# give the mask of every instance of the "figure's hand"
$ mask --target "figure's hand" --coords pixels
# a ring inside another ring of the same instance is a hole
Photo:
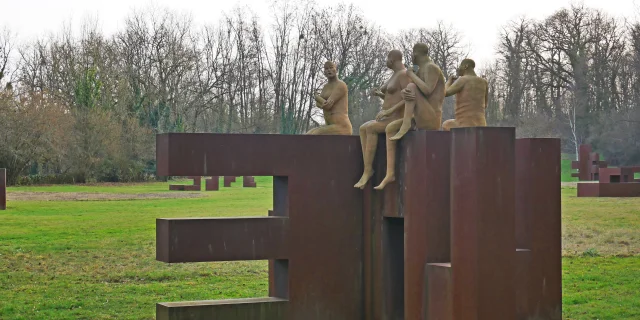
[[[335,101],[329,98],[329,99],[326,100],[323,105],[323,109],[331,109],[333,106],[335,102]]]
[[[380,121],[390,116],[389,110],[381,110],[377,115],[375,119],[377,120],[375,121]]]
[[[403,96],[403,99],[406,101],[413,101],[415,100],[415,96],[414,92],[406,88],[401,91]]]
[[[384,93],[380,90],[377,88],[373,88],[371,92],[371,96],[378,97],[384,97]]]

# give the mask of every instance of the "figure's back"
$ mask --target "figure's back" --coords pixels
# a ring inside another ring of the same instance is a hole
[[[438,65],[433,62],[429,62],[426,67],[427,71],[426,73],[426,77],[437,77],[437,81],[432,93],[426,98],[436,111],[442,112],[442,108],[445,97],[445,82],[444,75],[442,71]],[[427,80],[431,79],[424,79]]]
[[[485,79],[477,76],[463,76],[457,81],[463,81],[463,89],[456,95],[455,118],[459,125],[464,126],[482,126],[486,125],[485,115],[487,87],[488,85]]]

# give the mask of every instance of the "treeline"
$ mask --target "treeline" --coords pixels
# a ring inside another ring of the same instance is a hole
[[[167,132],[273,133],[300,134],[319,124],[320,114],[313,106],[312,93],[323,85],[322,64],[327,60],[337,61],[339,75],[349,86],[349,112],[355,130],[377,113],[380,102],[370,96],[371,87],[380,85],[389,74],[385,66],[386,53],[393,48],[402,49],[408,59],[414,42],[428,42],[434,59],[448,76],[470,52],[462,34],[449,24],[440,21],[435,27],[402,31],[390,35],[365,17],[354,6],[320,7],[310,2],[273,2],[273,25],[263,26],[252,16],[239,9],[226,15],[214,25],[198,26],[189,18],[171,11],[154,8],[131,14],[118,32],[108,37],[93,23],[86,23],[77,33],[70,29],[27,43],[19,43],[9,30],[0,35],[0,85],[7,86],[0,100],[0,166],[9,168],[10,182],[85,181],[134,181],[152,177],[154,170],[154,133]],[[498,59],[481,73],[489,80],[491,87],[488,120],[491,125],[516,125],[520,136],[562,136],[566,151],[571,152],[578,143],[589,142],[615,162],[640,162],[640,148],[632,146],[640,137],[638,104],[640,97],[640,25],[621,21],[602,12],[579,5],[560,10],[543,21],[523,19],[510,22],[499,32]],[[453,115],[453,99],[445,102],[445,118]]]

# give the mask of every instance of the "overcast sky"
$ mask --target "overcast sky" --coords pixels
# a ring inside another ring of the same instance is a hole
[[[508,21],[525,15],[538,20],[571,3],[581,3],[569,0],[503,0],[407,1],[357,0],[346,1],[338,0],[315,0],[320,6],[335,5],[339,3],[352,3],[359,7],[367,18],[390,32],[401,29],[419,27],[433,27],[438,19],[452,25],[464,35],[465,41],[471,45],[471,56],[481,65],[492,58],[499,30]],[[236,6],[248,5],[260,18],[265,26],[269,23],[271,14],[267,0],[99,0],[0,0],[0,28],[5,26],[18,35],[20,40],[27,40],[61,30],[65,22],[76,28],[88,17],[97,17],[104,33],[110,34],[119,29],[123,19],[135,9],[143,9],[152,5],[173,9],[179,12],[191,14],[197,24],[216,24],[223,12],[232,10]],[[635,19],[638,15],[636,0],[585,0],[581,2],[590,7],[602,9],[611,14],[621,18]]]

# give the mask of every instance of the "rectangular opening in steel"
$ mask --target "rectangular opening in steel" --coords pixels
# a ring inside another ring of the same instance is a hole
[[[390,319],[404,319],[404,218],[395,218],[385,217],[383,221],[384,245],[384,268],[383,272],[385,280],[385,293],[387,304],[386,313]]]

